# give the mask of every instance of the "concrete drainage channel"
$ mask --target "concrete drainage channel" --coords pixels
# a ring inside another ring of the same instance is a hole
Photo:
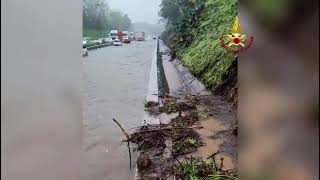
[[[157,44],[155,49],[153,55],[149,77],[148,92],[147,91],[146,102],[144,103],[150,103],[154,104],[159,105],[159,95],[160,91],[159,84],[159,79],[158,58],[159,40],[157,40]],[[146,111],[145,110],[144,120],[143,124],[146,124],[154,126],[160,128],[160,118],[159,114],[151,114]],[[156,178],[158,177],[154,174],[141,175],[139,172],[138,166],[139,167],[138,163],[137,163],[135,175],[135,180],[141,180],[151,178]],[[141,156],[142,152],[138,152],[137,156],[139,160],[140,155]],[[152,158],[157,158],[159,157],[150,157],[153,162],[155,160]],[[171,151],[166,151],[169,152]],[[139,161],[138,159],[137,162]]]
[[[163,105],[162,103],[164,95],[170,93],[170,92],[162,60],[163,56],[163,52],[159,48],[162,42],[157,39],[157,46],[154,52],[151,67],[149,78],[148,92],[146,98],[146,104],[152,104],[159,108]],[[147,172],[139,173],[139,158],[146,152],[138,152],[137,167],[135,171],[135,180],[155,179],[159,179],[159,175],[166,172],[170,172],[172,167],[174,163],[174,158],[172,152],[173,141],[169,138],[164,140],[165,147],[162,153],[149,153],[148,157],[154,165],[157,172]],[[193,94],[210,94],[210,92],[208,93],[202,83],[195,78],[189,73],[187,69],[182,66],[176,59],[174,65],[180,75],[181,81],[183,84],[185,90]],[[145,111],[144,120],[143,124],[151,125],[156,128],[161,128],[161,121],[160,114],[151,114],[147,111]],[[175,180],[177,178],[171,175],[171,179]]]
[[[182,158],[187,161],[188,156],[194,157],[194,155],[199,158],[210,157],[212,152],[214,165],[218,163],[214,158],[216,151],[220,146],[219,142],[223,139],[216,140],[211,138],[216,130],[224,130],[230,128],[217,122],[215,118],[211,118],[213,110],[219,107],[226,116],[222,117],[229,117],[231,111],[216,97],[212,95],[210,91],[207,91],[204,85],[197,79],[181,64],[179,60],[172,60],[163,43],[158,40],[157,47],[154,52],[150,71],[148,91],[146,98],[144,122],[142,126],[135,133],[131,134],[130,141],[138,146],[138,157],[136,161],[135,180],[162,179],[174,180],[181,176],[180,170],[176,171],[173,169],[181,168],[182,163],[177,159]],[[176,92],[170,92],[176,81],[172,81],[173,76],[177,77],[181,90],[177,88],[177,99],[174,98]],[[221,159],[220,165],[220,169],[210,170],[210,173],[217,173],[222,176],[226,173],[221,171],[223,163]],[[231,159],[227,157],[226,166],[232,168]],[[176,76],[169,70],[169,63],[171,68],[176,71]],[[206,129],[208,126],[217,127],[214,130]],[[179,161],[179,165],[174,164],[175,160]],[[205,104],[209,101],[217,104]],[[201,131],[202,127],[207,130]],[[178,173],[176,178],[173,174]],[[182,95],[186,95],[184,100]],[[198,152],[198,148],[203,148]],[[222,153],[220,157],[225,157]],[[208,161],[198,161],[202,163]],[[213,167],[211,163],[208,167]],[[211,144],[207,147],[206,143]]]

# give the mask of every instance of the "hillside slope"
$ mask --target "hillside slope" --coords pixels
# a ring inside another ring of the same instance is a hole
[[[235,56],[221,47],[220,42],[220,37],[229,34],[237,14],[237,0],[163,0],[160,14],[166,21],[167,19],[166,29],[162,35],[162,38],[169,48],[170,48],[172,57],[180,59],[183,64],[189,69],[191,73],[197,77],[205,84],[207,88],[212,88],[216,93],[226,95],[231,100],[236,101],[237,88],[237,65]]]

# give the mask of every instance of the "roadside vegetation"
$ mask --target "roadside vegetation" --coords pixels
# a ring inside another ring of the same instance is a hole
[[[161,37],[162,39],[170,49],[172,58],[178,58],[190,71],[194,75],[200,79],[208,88],[217,89],[221,89],[220,93],[226,89],[235,94],[236,83],[234,83],[229,87],[224,83],[229,81],[233,82],[236,81],[236,74],[230,72],[237,66],[236,59],[233,55],[221,48],[220,41],[220,37],[230,33],[235,17],[237,14],[237,0],[163,0],[161,6],[160,14],[166,23],[166,28]],[[234,100],[234,95],[229,95],[231,100]],[[225,87],[224,89],[218,88],[222,86]]]
[[[175,159],[179,162],[175,164],[173,168],[173,173],[176,177],[180,179],[201,180],[234,180],[238,179],[236,173],[230,170],[223,170],[223,159],[218,160],[214,157],[205,160],[197,158],[191,158],[186,158],[181,161]]]

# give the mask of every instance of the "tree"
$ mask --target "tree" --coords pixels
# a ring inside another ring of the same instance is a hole
[[[123,13],[119,11],[111,10],[105,0],[83,0],[83,27],[84,31],[91,30],[102,32],[106,32],[111,30],[112,29],[125,30],[129,30],[131,27],[131,21],[127,14],[123,14]]]
[[[84,0],[83,5],[83,27],[86,29],[102,29],[106,28],[107,22],[107,17],[110,10],[108,4],[103,0]]]

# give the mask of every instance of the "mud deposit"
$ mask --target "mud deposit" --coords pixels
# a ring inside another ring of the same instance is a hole
[[[136,145],[134,148],[140,152],[137,162],[139,179],[165,179],[170,177],[174,177],[178,179],[190,179],[190,177],[205,179],[221,178],[221,180],[228,179],[236,179],[237,161],[237,134],[235,133],[236,121],[232,106],[219,97],[213,96],[197,96],[189,95],[172,97],[174,96],[165,95],[161,99],[160,103],[146,103],[145,107],[147,111],[157,112],[160,116],[161,122],[159,125],[151,125],[145,124],[134,131],[127,140]]]

